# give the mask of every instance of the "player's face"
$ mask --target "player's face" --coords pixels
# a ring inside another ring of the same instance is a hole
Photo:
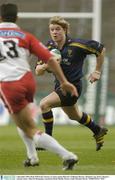
[[[57,42],[57,43],[65,40],[65,31],[60,25],[56,24],[50,24],[49,27],[50,35],[53,41]]]

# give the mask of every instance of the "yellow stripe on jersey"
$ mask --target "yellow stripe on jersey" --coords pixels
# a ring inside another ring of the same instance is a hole
[[[90,120],[91,122],[91,118],[88,114],[87,116],[87,119],[85,123],[83,124],[85,125],[89,124]]]
[[[53,118],[49,118],[51,119],[43,119],[41,120],[45,123],[53,122]]]
[[[85,45],[78,43],[74,42],[74,43],[69,44],[69,46],[73,46],[80,47],[89,51],[95,54],[100,55],[100,52],[99,52],[94,49],[90,47],[88,47]]]

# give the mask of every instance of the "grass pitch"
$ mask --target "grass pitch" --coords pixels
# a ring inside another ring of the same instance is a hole
[[[74,170],[70,171],[63,171],[62,168],[62,160],[56,155],[52,153],[46,151],[42,152],[38,152],[40,161],[40,166],[36,167],[33,167],[25,168],[22,163],[26,156],[25,146],[24,146],[22,141],[18,135],[17,132],[15,125],[12,125],[8,126],[0,127],[0,174],[3,175],[115,175],[115,127],[108,127],[109,131],[108,130],[108,135],[105,136],[105,141],[104,146],[101,151],[97,152],[96,153],[95,146],[95,142],[92,137],[92,132],[86,128],[81,126],[75,126],[71,125],[67,126],[54,126],[54,137],[65,147],[69,150],[77,154],[79,158],[79,163],[75,168]],[[40,128],[43,129],[43,127]]]

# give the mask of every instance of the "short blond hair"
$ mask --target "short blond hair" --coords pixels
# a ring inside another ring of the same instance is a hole
[[[67,35],[69,33],[70,25],[63,17],[59,16],[52,16],[54,17],[50,18],[49,22],[49,26],[51,24],[57,24],[61,26],[66,32]]]

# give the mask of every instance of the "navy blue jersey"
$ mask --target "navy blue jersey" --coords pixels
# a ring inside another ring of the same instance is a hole
[[[62,59],[60,64],[63,71],[65,75],[69,82],[75,84],[82,78],[83,74],[82,70],[83,68],[83,64],[85,59],[87,55],[93,54],[97,56],[95,57],[98,57],[102,51],[103,47],[104,47],[103,44],[100,43],[96,41],[92,40],[77,39],[73,39],[69,37],[67,37],[66,42],[63,47],[60,51],[61,53]],[[58,47],[56,46],[54,41],[50,40],[47,44],[48,49],[51,50],[57,48],[58,50]],[[57,85],[59,83],[57,79],[56,80]]]

